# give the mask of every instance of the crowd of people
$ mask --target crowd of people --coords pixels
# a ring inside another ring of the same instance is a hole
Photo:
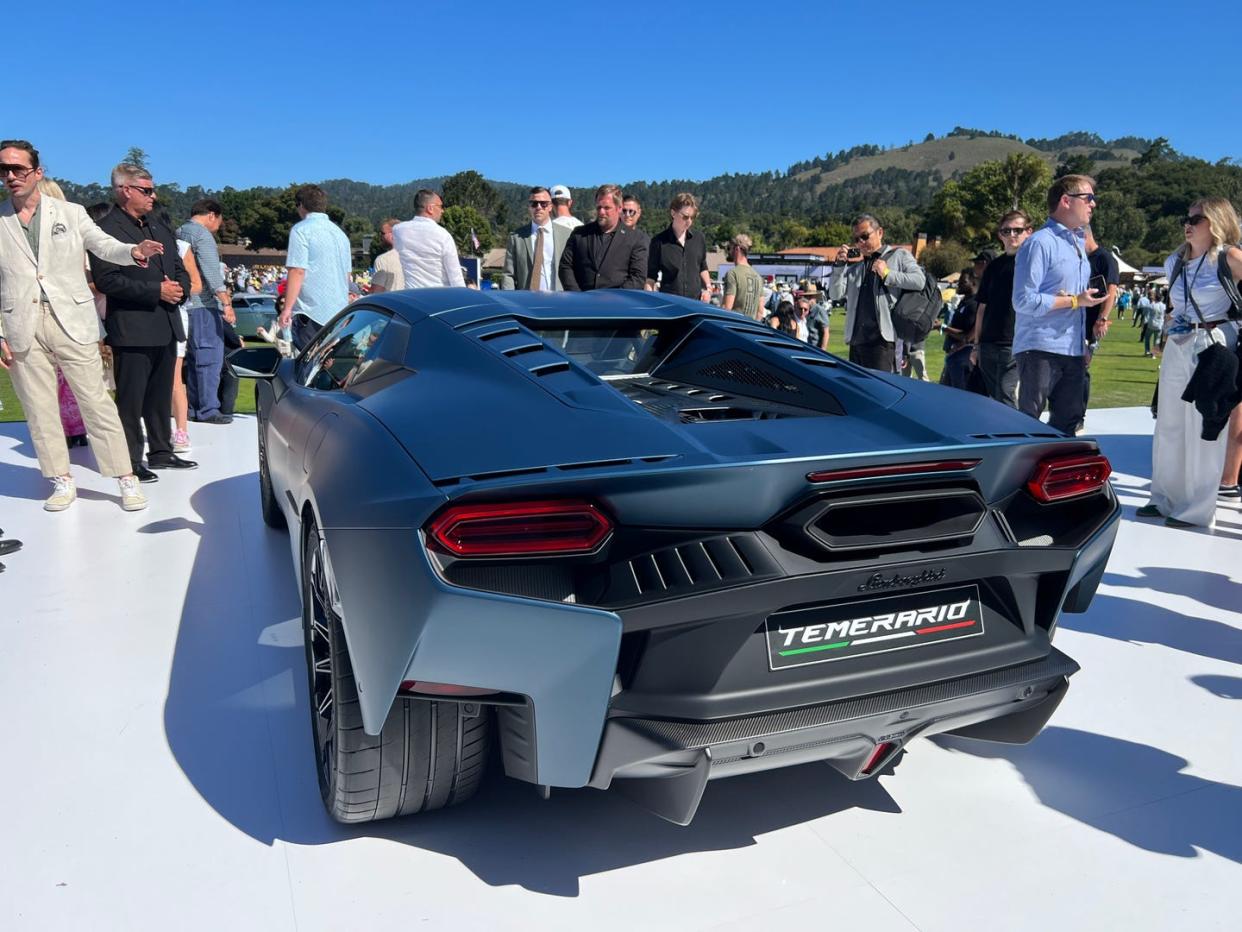
[[[103,472],[118,478],[127,511],[147,506],[139,483],[155,482],[160,469],[192,469],[187,421],[217,426],[232,420],[224,347],[237,344],[231,298],[234,291],[279,291],[278,326],[297,351],[307,346],[333,316],[361,293],[468,285],[453,238],[442,225],[443,196],[427,188],[415,194],[411,219],[387,218],[379,229],[386,247],[365,276],[354,275],[348,237],[327,215],[328,195],[317,185],[303,185],[294,193],[299,220],[290,230],[286,266],[222,267],[214,241],[223,216],[219,203],[204,198],[176,232],[158,209],[150,172],[124,163],[112,172],[114,202],[85,210],[48,194],[37,150],[25,141],[0,142],[0,173],[11,195],[0,214],[16,235],[0,241],[0,271],[16,302],[0,336],[0,365],[11,370],[44,474],[54,485],[46,510],[64,510],[76,498],[66,445],[86,436]],[[958,277],[956,298],[939,324],[946,343],[942,384],[987,395],[1069,435],[1081,432],[1090,395],[1090,363],[1113,314],[1130,315],[1149,355],[1161,354],[1151,502],[1138,512],[1175,526],[1212,525],[1217,497],[1237,497],[1242,455],[1242,409],[1237,407],[1238,280],[1242,278],[1237,215],[1224,198],[1204,198],[1184,218],[1185,242],[1166,262],[1167,289],[1121,289],[1115,256],[1095,242],[1090,225],[1096,199],[1094,178],[1070,174],[1056,179],[1047,193],[1048,220],[1038,228],[1023,210],[1008,211],[996,221],[1001,251],[984,250]],[[582,291],[613,288],[646,289],[722,306],[824,350],[828,347],[833,303],[845,304],[844,335],[850,361],[869,369],[927,379],[923,342],[899,340],[892,316],[903,294],[923,289],[929,275],[908,249],[887,244],[880,220],[865,212],[853,220],[851,242],[840,245],[824,292],[811,280],[794,287],[765,280],[749,265],[752,238],[740,232],[725,246],[732,268],[715,284],[707,267],[708,242],[695,227],[699,200],[688,191],[671,198],[666,228],[650,236],[639,225],[643,208],[637,198],[608,183],[594,191],[594,220],[574,217],[572,193],[565,185],[529,188],[529,219],[508,234],[499,286],[511,290]],[[100,332],[115,381],[115,402],[109,394],[100,358]]]

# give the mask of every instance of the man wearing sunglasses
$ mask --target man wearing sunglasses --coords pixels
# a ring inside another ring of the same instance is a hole
[[[895,338],[891,317],[891,310],[904,290],[918,290],[924,286],[925,273],[908,250],[886,246],[883,241],[884,232],[878,220],[870,214],[860,214],[853,223],[853,246],[845,244],[839,247],[828,289],[830,299],[836,301],[845,298],[847,309],[845,332],[850,361],[867,368],[890,373],[895,371]]]
[[[186,340],[178,306],[190,295],[190,279],[177,250],[173,231],[155,217],[156,192],[151,173],[137,165],[122,163],[113,170],[111,179],[116,207],[100,220],[99,227],[122,242],[137,243],[150,239],[161,243],[164,251],[143,267],[121,266],[92,255],[91,270],[95,286],[107,299],[106,319],[107,341],[113,351],[117,406],[126,436],[133,471],[143,483],[159,480],[152,470],[196,468],[197,464],[173,454],[171,427],[171,401],[177,342]],[[147,466],[143,465],[143,423],[146,429]]]
[[[1049,220],[1020,247],[1015,262],[1013,293],[1015,316],[1013,352],[1019,366],[1019,410],[1037,419],[1048,405],[1050,427],[1071,435],[1085,414],[1084,396],[1086,337],[1085,310],[1106,301],[1107,294],[1089,289],[1091,272],[1083,230],[1090,222],[1095,203],[1094,178],[1073,174],[1056,179],[1048,191]]]
[[[563,290],[557,271],[571,231],[566,225],[552,223],[552,199],[548,188],[537,186],[530,189],[528,203],[530,222],[510,232],[507,242],[501,286],[502,290]]]
[[[44,175],[37,150],[25,140],[0,141],[0,176],[10,196],[0,207],[0,278],[5,283],[0,306],[0,367],[11,371],[14,387],[23,406],[42,474],[54,484],[53,492],[43,506],[49,511],[64,511],[76,500],[76,493],[58,407],[56,368],[60,367],[77,400],[100,471],[120,480],[123,509],[137,511],[147,506],[133,473],[117,408],[105,389],[98,348],[99,324],[85,274],[85,252],[100,256],[120,267],[157,259],[163,245],[150,237],[127,243],[103,233],[80,205],[41,196],[37,185]]]
[[[697,200],[688,191],[675,195],[669,206],[670,224],[649,240],[646,289],[696,299],[706,303],[710,301],[711,287],[706,258],[706,239],[691,228],[698,212]]]

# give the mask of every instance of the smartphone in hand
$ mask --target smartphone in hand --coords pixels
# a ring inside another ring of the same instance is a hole
[[[1097,296],[1102,297],[1107,295],[1108,286],[1104,275],[1097,275],[1090,278],[1088,286],[1088,291],[1094,291]]]

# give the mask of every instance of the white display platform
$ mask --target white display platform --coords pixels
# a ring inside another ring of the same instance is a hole
[[[74,450],[80,500],[63,515],[40,510],[46,492],[23,424],[0,425],[0,528],[27,543],[0,577],[0,705],[5,717],[0,784],[0,927],[4,930],[550,930],[959,930],[1240,929],[1242,918],[1242,510],[1222,507],[1217,531],[1174,530],[1132,517],[1146,497],[1152,423],[1144,408],[1090,413],[1088,424],[1112,459],[1126,514],[1109,569],[1090,614],[1065,616],[1056,644],[1083,665],[1051,725],[1031,746],[1013,747],[946,738],[917,742],[893,775],[851,784],[823,763],[713,782],[691,827],[669,825],[612,793],[558,790],[544,802],[531,787],[494,777],[471,804],[429,816],[347,830],[330,821],[320,805],[313,766],[294,576],[285,535],[265,529],[258,512],[254,419],[244,417],[229,427],[192,426],[199,471],[161,475],[146,513],[122,513],[114,483],[93,473],[89,450]]]

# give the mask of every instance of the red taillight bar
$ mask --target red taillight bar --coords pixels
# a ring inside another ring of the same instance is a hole
[[[879,466],[857,467],[814,472],[807,474],[807,480],[814,483],[854,479],[875,478],[970,470],[980,463],[980,459],[970,460],[946,461],[892,464]]]
[[[594,503],[584,501],[559,500],[455,505],[448,506],[429,526],[427,532],[433,543],[458,557],[532,556],[594,552],[612,532],[612,523]]]
[[[1036,500],[1045,503],[1063,501],[1096,492],[1106,484],[1111,473],[1111,465],[1105,456],[1098,454],[1070,454],[1048,457],[1040,462],[1026,485],[1027,489]]]

